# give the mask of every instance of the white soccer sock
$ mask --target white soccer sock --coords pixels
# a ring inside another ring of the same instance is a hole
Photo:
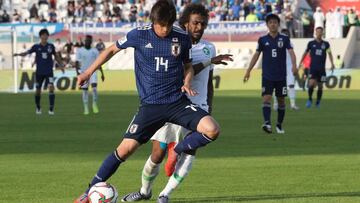
[[[296,105],[295,102],[296,92],[295,88],[288,88],[288,93],[290,101],[291,108],[292,107]]]
[[[172,176],[170,177],[168,182],[166,186],[159,196],[165,196],[169,197],[172,191],[178,187],[178,186],[183,180],[192,168],[192,162],[194,161],[195,157],[195,156],[187,154],[182,153],[182,154],[177,164],[176,165],[175,170]]]
[[[82,93],[82,99],[84,107],[86,110],[88,107],[88,99],[89,95],[88,94],[88,90],[83,90]]]
[[[93,103],[97,103],[98,96],[97,87],[93,87],[92,89],[93,93],[92,97],[93,99]]]
[[[144,166],[142,174],[142,186],[140,190],[140,193],[146,195],[147,195],[150,193],[152,186],[152,184],[159,172],[159,168],[160,164],[153,163],[150,156]]]

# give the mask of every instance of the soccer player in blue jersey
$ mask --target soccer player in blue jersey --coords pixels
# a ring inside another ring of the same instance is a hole
[[[53,70],[54,62],[52,56],[54,56],[55,60],[59,63],[61,71],[64,71],[64,66],[62,61],[60,57],[56,52],[54,44],[48,42],[49,33],[47,29],[43,29],[39,31],[40,43],[34,45],[27,51],[22,53],[14,54],[14,56],[25,56],[29,54],[36,53],[35,61],[36,63],[35,88],[36,86],[35,98],[36,110],[36,114],[42,114],[40,102],[41,94],[41,90],[43,83],[49,88],[49,102],[50,104],[48,113],[50,115],[54,115],[54,109],[55,99],[54,86],[53,82],[54,82]]]
[[[316,105],[319,109],[323,91],[323,83],[326,82],[326,72],[325,68],[326,60],[326,54],[328,53],[331,64],[331,69],[333,72],[334,68],[333,57],[331,51],[329,42],[322,40],[323,32],[323,27],[317,27],[315,31],[315,39],[309,42],[300,62],[300,65],[308,53],[309,53],[311,57],[310,70],[309,76],[308,91],[308,95],[309,97],[305,107],[310,108],[312,105],[312,96],[314,88],[318,87]]]
[[[220,133],[220,128],[216,121],[205,111],[196,105],[192,104],[184,94],[185,91],[189,96],[193,96],[197,93],[191,89],[191,82],[194,72],[191,63],[191,54],[190,50],[192,45],[190,38],[186,32],[179,28],[173,27],[173,24],[176,19],[176,10],[173,4],[165,0],[160,0],[155,3],[151,10],[150,17],[152,24],[148,26],[140,27],[132,30],[124,37],[111,46],[104,50],[90,67],[83,73],[78,76],[78,83],[81,85],[90,78],[94,71],[121,50],[130,47],[134,47],[135,73],[137,87],[140,98],[140,106],[117,149],[106,158],[90,183],[90,187],[99,182],[105,181],[113,175],[121,163],[125,161],[142,144],[146,143],[158,129],[168,122],[180,125],[193,131],[186,138],[175,147],[176,153],[180,155],[185,152],[197,149],[206,145],[216,139]],[[88,202],[87,194],[89,189],[74,202]]]
[[[264,121],[262,128],[266,133],[272,133],[271,120],[271,101],[273,92],[275,88],[275,95],[278,101],[278,115],[276,127],[276,132],[280,134],[286,133],[282,127],[285,114],[285,97],[287,94],[287,85],[286,78],[287,76],[286,57],[287,49],[291,59],[293,75],[297,74],[296,61],[296,57],[292,47],[288,36],[279,33],[280,18],[276,14],[271,14],[266,17],[266,24],[269,30],[268,34],[259,38],[257,48],[244,77],[244,82],[249,80],[251,71],[255,65],[259,57],[261,52],[263,52],[262,71],[262,89],[263,105],[262,109],[263,113]]]

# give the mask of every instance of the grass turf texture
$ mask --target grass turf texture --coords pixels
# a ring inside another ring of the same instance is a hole
[[[215,142],[200,150],[192,171],[179,188],[172,195],[171,202],[360,202],[360,158],[359,107],[360,91],[325,91],[321,109],[304,109],[306,94],[299,91],[298,105],[303,108],[297,112],[287,110],[284,127],[286,131],[286,135],[265,135],[260,128],[262,121],[260,91],[224,91],[216,93],[214,104],[214,116],[222,126],[222,136]],[[57,94],[55,116],[51,117],[47,115],[48,99],[46,94],[42,97],[43,115],[36,116],[32,94],[0,94],[0,202],[41,202],[62,203],[71,202],[82,193],[103,160],[117,145],[137,108],[138,100],[135,93],[100,93],[100,114],[87,116],[82,115],[82,106],[80,93],[71,94]],[[122,165],[114,176],[108,181],[116,186],[120,196],[139,189],[141,171],[150,151],[150,142]],[[167,180],[162,170],[154,185],[152,202],[156,199],[157,195],[165,185]],[[277,114],[273,112],[272,116],[274,123]]]

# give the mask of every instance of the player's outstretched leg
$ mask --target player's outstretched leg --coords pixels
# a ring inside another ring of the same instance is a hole
[[[99,109],[97,104],[98,96],[97,85],[98,84],[94,83],[92,85],[92,96],[93,100],[92,101],[92,105],[93,113],[97,114],[98,112],[99,114]]]
[[[84,109],[84,115],[88,115],[89,113],[88,101],[89,93],[88,95],[88,90],[87,88],[83,88],[82,94],[82,98]]]
[[[116,171],[122,162],[123,163],[134,151],[135,153],[136,149],[141,145],[137,141],[132,139],[124,138],[120,144],[115,151],[110,154],[103,162],[95,176],[93,178],[85,192],[77,199],[73,202],[76,203],[88,203],[88,201],[87,194],[91,187],[97,183],[107,181]]]
[[[36,89],[35,96],[36,111],[36,115],[37,113],[38,115],[42,113],[40,104],[41,96],[41,91],[40,89]]]
[[[165,143],[161,143],[155,140],[153,142],[153,147],[151,156],[149,157],[144,166],[141,179],[142,179],[142,186],[139,191],[133,192],[128,194],[123,197],[121,201],[124,202],[132,202],[136,201],[147,200],[151,198],[152,194],[152,185],[155,179],[159,173],[160,165],[165,155],[166,151],[166,145]]]
[[[285,98],[283,97],[278,97],[279,106],[278,107],[278,116],[276,128],[276,132],[279,134],[284,134],[285,132],[283,128],[282,129],[282,125],[285,115]]]
[[[263,104],[262,109],[264,121],[264,125],[263,123],[262,128],[266,133],[272,133],[271,122],[271,95],[264,95],[263,98]]]
[[[54,111],[55,99],[55,95],[54,88],[53,84],[49,84],[49,105],[50,103],[49,108],[49,115],[54,115]]]
[[[178,143],[175,148],[175,152],[179,155],[184,152],[188,151],[195,150],[208,144],[216,139],[220,133],[220,128],[217,122],[212,117],[208,115],[208,116],[203,117],[200,121],[197,126],[197,131],[192,132],[184,138],[184,140]]]
[[[176,165],[175,170],[171,177],[169,179],[167,184],[163,190],[160,194],[158,198],[158,202],[161,203],[167,203],[169,200],[170,195],[178,186],[184,179],[191,169],[192,168],[192,164],[195,158],[195,156],[190,154],[182,153]]]
[[[322,98],[323,92],[323,86],[324,85],[320,84],[318,86],[317,96],[316,107],[319,108],[320,108],[320,103]]]

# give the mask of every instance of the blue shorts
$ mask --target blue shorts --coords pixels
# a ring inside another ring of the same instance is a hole
[[[146,143],[155,133],[158,130],[167,122],[177,124],[186,128],[193,131],[197,131],[197,126],[201,119],[209,114],[196,105],[192,104],[189,99],[185,96],[175,102],[170,104],[141,104],[138,110],[128,128],[123,138],[135,139],[141,144]]]
[[[42,86],[45,81],[45,86],[46,88],[49,84],[53,84],[54,82],[53,72],[49,74],[44,75],[40,74],[36,74],[35,77],[35,85],[36,89],[41,89]]]
[[[312,79],[313,79],[319,82],[326,82],[326,72],[325,70],[311,69],[310,68],[309,78]]]
[[[275,90],[275,96],[278,97],[283,97],[287,96],[287,84],[286,80],[280,81],[274,81],[268,80],[264,78],[262,78],[262,96],[267,95],[273,95],[274,88]]]

